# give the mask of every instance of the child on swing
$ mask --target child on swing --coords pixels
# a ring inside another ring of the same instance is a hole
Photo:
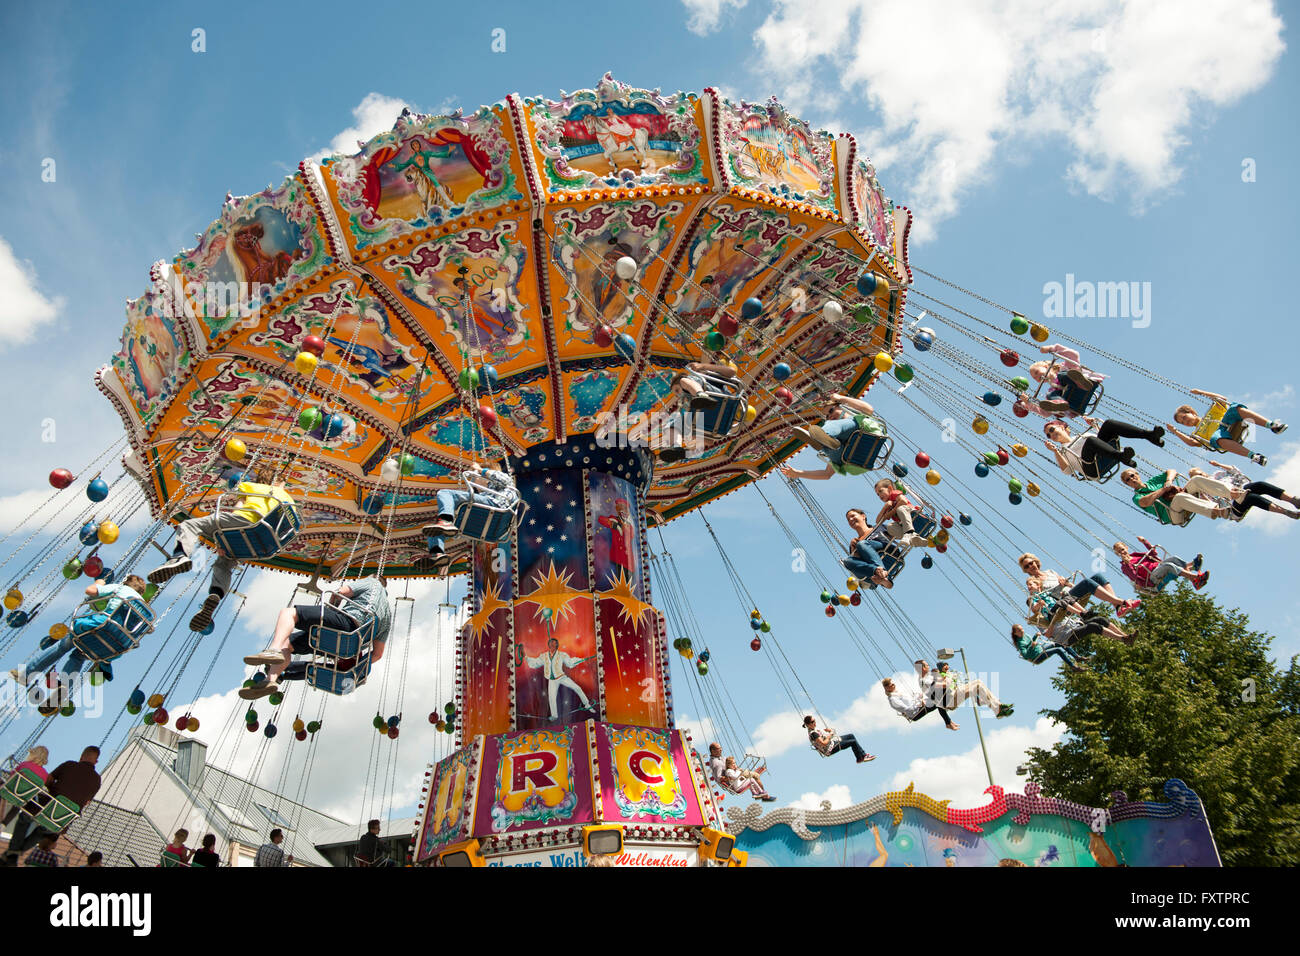
[[[1173,415],[1176,422],[1193,430],[1190,434],[1184,434],[1171,424],[1170,431],[1188,446],[1207,449],[1217,452],[1225,451],[1242,456],[1261,466],[1267,465],[1267,458],[1263,454],[1252,452],[1232,436],[1233,427],[1245,422],[1269,428],[1274,434],[1282,434],[1289,426],[1279,420],[1271,420],[1240,403],[1232,403],[1224,396],[1197,389],[1191,389],[1191,394],[1202,397],[1223,408],[1216,433],[1206,439],[1196,435],[1195,430],[1202,424],[1202,416],[1189,404],[1180,405]]]

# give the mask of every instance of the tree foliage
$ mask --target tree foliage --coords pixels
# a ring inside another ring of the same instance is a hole
[[[1088,672],[1062,671],[1053,681],[1066,698],[1059,708],[1042,712],[1067,727],[1068,735],[1050,750],[1031,749],[1029,774],[1048,794],[1094,806],[1108,805],[1111,790],[1124,790],[1131,799],[1163,800],[1162,784],[1171,777],[1181,778],[1201,796],[1224,865],[1300,865],[1300,671],[1295,657],[1284,671],[1270,659],[1271,636],[1250,629],[1246,614],[1222,609],[1214,600],[1181,586],[1150,598],[1124,622],[1137,638],[1131,646],[1104,638],[1093,639]]]

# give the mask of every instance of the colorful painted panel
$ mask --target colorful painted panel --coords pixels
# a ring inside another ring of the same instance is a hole
[[[597,730],[603,817],[608,822],[659,822],[683,825],[701,825],[703,820],[694,783],[680,737],[671,731],[629,726],[600,725]]]
[[[112,365],[134,407],[137,416],[143,424],[150,425],[190,373],[192,356],[179,324],[185,320],[177,317],[172,298],[163,289],[155,289],[128,303],[126,324],[123,331],[121,350],[112,357]]]
[[[428,116],[406,113],[398,118],[392,130],[369,141],[356,156],[327,158],[323,164],[327,184],[337,204],[340,223],[345,225],[354,248],[359,251],[417,229],[523,198],[513,157],[513,139],[507,123],[493,110],[485,106],[470,116]]]
[[[488,747],[495,752],[486,763],[487,778],[493,782],[491,802],[483,801],[474,829],[478,835],[497,834],[588,821],[592,817],[585,725],[575,724],[561,729],[532,730],[501,736],[489,742]]]
[[[760,189],[775,196],[808,203],[836,214],[834,140],[826,131],[814,132],[806,122],[790,115],[774,98],[766,104],[734,103],[724,99],[717,102],[718,125],[721,148],[732,185]]]
[[[417,863],[433,858],[439,850],[464,838],[469,832],[473,818],[478,786],[478,767],[480,763],[480,746],[476,743],[450,755],[435,766],[426,795],[426,806],[415,857]]]
[[[581,90],[556,101],[539,98],[523,101],[535,140],[544,188],[549,192],[587,188],[592,185],[647,185],[661,183],[691,184],[708,182],[701,153],[700,106],[696,96],[680,93],[665,97],[654,91],[638,90],[616,81],[607,73],[595,90]]]
[[[503,733],[511,728],[511,688],[514,664],[513,618],[510,603],[513,597],[511,541],[499,543],[475,543],[473,550],[475,609],[468,623],[464,648],[463,709],[463,732],[465,736]]]
[[[612,722],[654,727],[666,726],[665,695],[657,666],[656,649],[658,611],[636,598],[625,578],[620,578],[615,586],[598,601],[598,611],[601,631],[599,645],[606,721]]]
[[[876,177],[874,168],[869,163],[858,161],[853,172],[852,186],[859,227],[880,248],[888,252],[893,250],[893,203],[885,195]]]
[[[596,649],[593,600],[587,595],[567,595],[559,577],[543,581],[532,591],[523,594],[514,609],[516,685],[516,726],[523,728],[543,727],[597,716],[599,706],[596,675]]]

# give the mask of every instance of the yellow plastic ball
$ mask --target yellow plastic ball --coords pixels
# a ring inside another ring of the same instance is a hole
[[[882,373],[887,372],[893,365],[893,358],[887,353],[881,352],[876,354],[873,361],[875,368]]]
[[[99,541],[104,544],[112,544],[119,538],[120,531],[117,525],[111,521],[106,520],[99,525],[97,531],[97,536]]]
[[[292,727],[295,733],[300,731],[305,730],[305,722],[300,718],[293,720]]]
[[[1025,490],[1028,495],[1032,497],[1036,497],[1040,494],[1041,490],[1040,486],[1033,482],[1028,482],[1026,485]]]
[[[937,544],[947,544],[950,537],[949,531],[946,529],[942,529],[934,535],[934,539]]]
[[[4,607],[9,610],[14,610],[21,605],[23,598],[22,592],[16,588],[11,588],[6,594],[3,600]]]
[[[838,596],[838,602],[843,606],[848,606],[850,603],[850,595],[844,594]]]
[[[164,701],[164,694],[156,693],[148,697],[147,704],[150,709],[156,709],[162,705]]]
[[[69,629],[66,624],[59,622],[51,626],[48,633],[50,638],[55,641],[60,641],[68,635]]]
[[[376,730],[379,734],[387,736],[388,732],[388,726],[385,722],[383,725],[376,728]]]
[[[191,716],[187,722],[187,730],[190,732],[194,732],[198,730],[200,725],[198,718]]]
[[[435,727],[438,732],[444,732],[446,725],[444,720],[440,719],[435,722]]]
[[[317,367],[318,363],[317,357],[311,353],[307,352],[299,352],[294,359],[294,365],[296,370],[301,374],[305,376],[311,375]]]
[[[987,420],[981,416],[975,419],[972,425],[972,428],[975,433],[981,435],[986,434],[989,428],[989,424]]]
[[[926,472],[926,480],[929,485],[938,485],[941,480],[941,474],[936,470],[932,469]]]
[[[1027,446],[1023,444],[1018,443],[1011,446],[1011,451],[1014,456],[1023,458],[1027,455],[1029,450]]]
[[[757,609],[753,609],[751,612],[751,618],[756,620],[761,618],[761,612]]]
[[[227,441],[224,450],[224,454],[227,459],[236,462],[243,460],[247,453],[247,447],[243,441],[237,438],[232,438]]]
[[[847,588],[851,591],[856,591],[859,587],[859,580],[855,577],[849,577],[846,582]]]
[[[757,415],[757,411],[755,407],[751,405],[747,405],[744,417],[744,423],[749,424],[753,422]]]
[[[736,363],[730,360],[724,360],[721,364],[729,368],[733,371],[738,373],[739,369]]]
[[[1050,332],[1045,326],[1035,323],[1030,326],[1030,336],[1034,341],[1041,342],[1046,341],[1050,334]]]

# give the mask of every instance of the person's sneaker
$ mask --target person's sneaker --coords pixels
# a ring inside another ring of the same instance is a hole
[[[273,651],[265,651],[257,654],[245,656],[244,663],[254,666],[270,666],[284,662],[284,654]]]
[[[149,583],[160,585],[177,575],[189,572],[193,565],[192,560],[184,554],[174,556],[162,565],[148,573],[146,579]]]
[[[1199,572],[1202,568],[1204,559],[1203,554],[1198,553],[1195,557],[1192,563],[1192,570]]]
[[[1268,460],[1266,456],[1261,453],[1252,453],[1250,456],[1250,460],[1262,467],[1267,466]]]
[[[215,612],[221,601],[221,597],[211,593],[206,596],[200,609],[191,619],[189,625],[191,631],[198,632],[205,630],[212,625]]]
[[[1014,706],[1011,704],[1007,704],[1001,704],[996,715],[997,720],[1007,717],[1012,716],[1014,712]]]
[[[856,762],[858,763],[864,763],[872,761],[876,759],[876,756],[868,753]]]
[[[431,535],[438,536],[450,536],[458,534],[459,530],[454,523],[455,522],[445,519],[439,519],[438,521],[425,525],[421,529],[421,533],[427,537]]]
[[[840,448],[841,444],[839,440],[828,434],[821,426],[816,425],[812,425],[808,427],[808,432],[817,444],[827,450],[834,450]]]
[[[1081,389],[1086,390],[1091,390],[1095,384],[1085,373],[1077,369],[1069,369],[1065,374],[1068,379]]]
[[[1286,431],[1288,427],[1286,423],[1276,420],[1269,422],[1268,428],[1275,434],[1280,434]]]
[[[771,795],[767,795],[760,798],[761,802],[774,802],[777,798]]]
[[[1204,587],[1208,580],[1209,572],[1205,571],[1198,574],[1193,581],[1193,585],[1194,589],[1199,590]]]
[[[1067,401],[1059,399],[1045,399],[1038,400],[1037,405],[1043,410],[1053,414],[1066,414],[1072,411]]]
[[[252,687],[241,688],[238,692],[239,699],[247,700],[257,700],[279,691],[279,685],[276,681],[268,680]]]
[[[1137,599],[1125,602],[1116,610],[1119,617],[1124,617],[1130,612],[1141,606],[1141,600]]]
[[[1151,442],[1159,447],[1164,447],[1163,437],[1165,434],[1165,429],[1160,426],[1156,426],[1151,431]]]
[[[901,538],[901,542],[911,547],[926,547],[929,543],[926,538],[914,533],[908,533]]]
[[[1122,453],[1120,457],[1120,461],[1127,466],[1132,468],[1136,467],[1136,451],[1131,447],[1126,447],[1122,449]]]

